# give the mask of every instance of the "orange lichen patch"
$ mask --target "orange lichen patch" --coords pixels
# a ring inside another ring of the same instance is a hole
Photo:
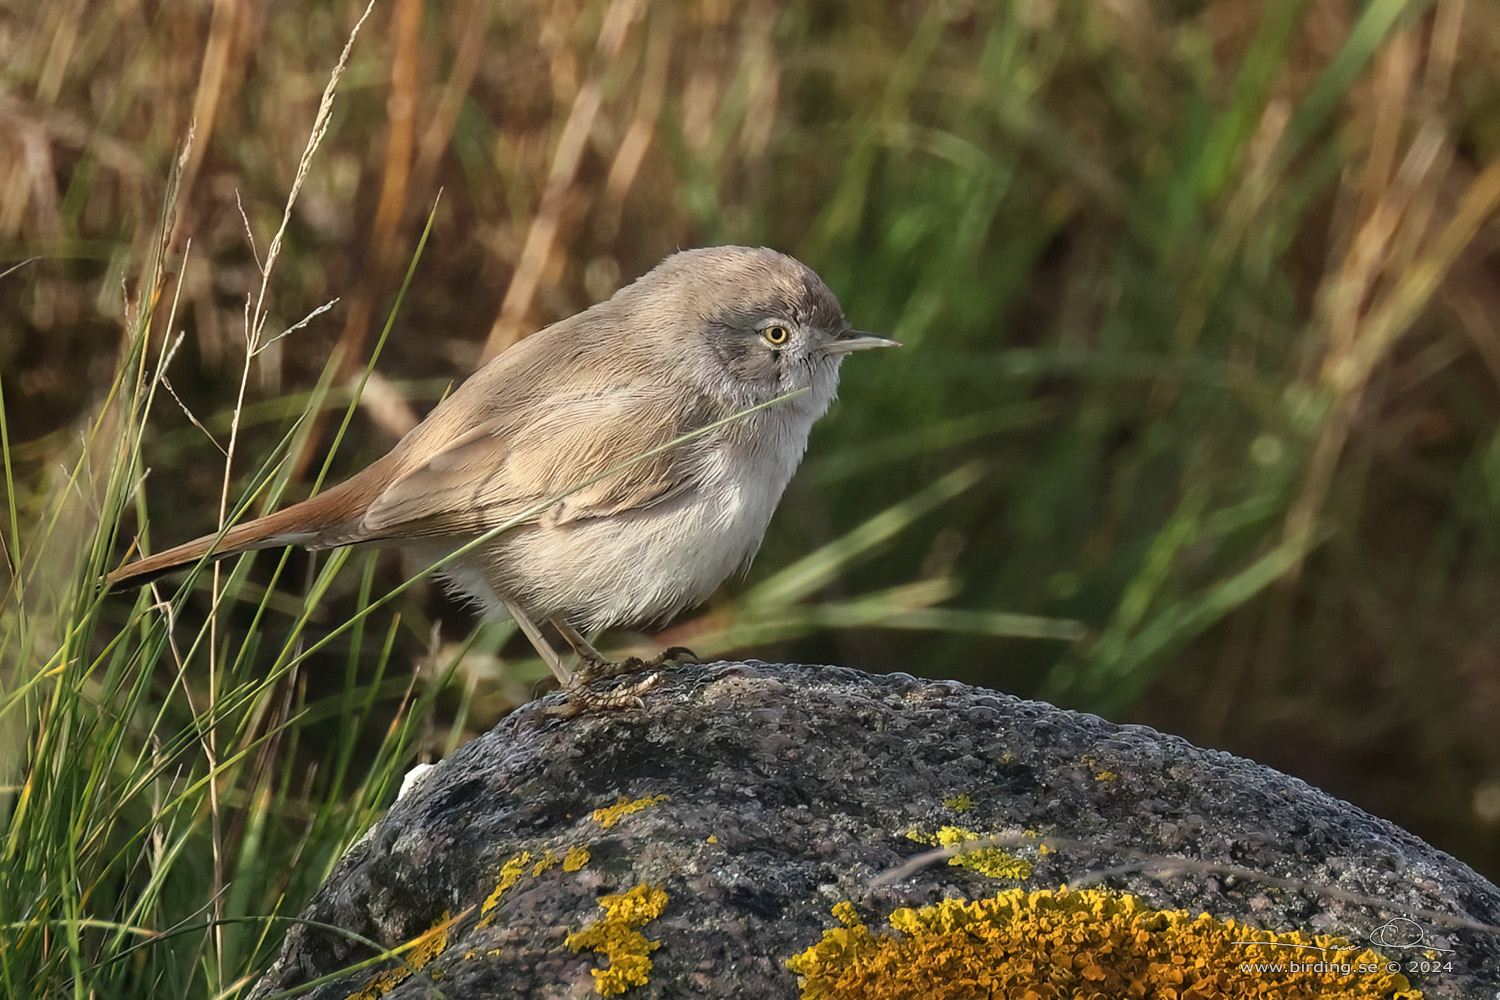
[[[958,812],[963,812],[967,811],[973,807],[973,800],[968,794],[961,794],[944,800],[943,805]]]
[[[416,972],[421,970],[446,949],[448,929],[452,922],[451,912],[445,910],[438,922],[414,941],[413,946],[403,955],[403,965],[378,972],[361,991],[350,996],[349,1000],[378,1000]]]
[[[907,838],[919,842],[947,848],[961,848],[962,852],[949,859],[949,865],[969,868],[991,877],[1023,880],[1031,876],[1033,869],[1031,863],[1015,856],[997,847],[976,847],[972,849],[962,849],[967,842],[987,839],[985,834],[955,826],[944,826],[935,833],[926,833],[919,831],[908,831]]]
[[[669,799],[669,795],[661,794],[632,800],[621,795],[613,806],[593,810],[592,818],[603,827],[611,827],[627,816]]]
[[[631,987],[646,984],[652,965],[650,953],[660,947],[659,943],[648,939],[636,929],[659,916],[666,907],[668,896],[660,887],[643,883],[625,893],[605,896],[599,902],[606,915],[593,924],[568,936],[565,943],[576,952],[588,948],[603,954],[609,963],[605,968],[591,970],[598,994],[606,996],[622,993]]]
[[[950,900],[920,909],[898,909],[889,916],[892,934],[875,934],[860,921],[852,905],[843,902],[832,910],[843,926],[824,932],[823,940],[787,963],[802,979],[803,1000],[959,1000],[976,996],[1024,997],[1028,1000],[1069,1000],[1080,997],[1172,997],[1197,1000],[1421,1000],[1400,972],[1387,972],[1387,959],[1337,938],[1294,933],[1279,934],[1184,911],[1157,911],[1132,896],[1095,890],[1061,891],[1013,890],[972,902]]]

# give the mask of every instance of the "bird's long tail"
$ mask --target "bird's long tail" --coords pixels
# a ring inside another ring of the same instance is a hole
[[[208,555],[216,560],[252,550],[291,545],[319,547],[320,538],[357,520],[369,503],[372,484],[366,476],[361,475],[309,499],[263,517],[235,526],[221,537],[215,534],[200,537],[125,565],[108,574],[105,580],[106,587],[143,585],[172,570],[194,564]]]

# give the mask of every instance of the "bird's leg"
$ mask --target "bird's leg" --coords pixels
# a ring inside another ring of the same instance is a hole
[[[564,638],[579,654],[583,661],[582,669],[575,673],[563,665],[561,657],[535,622],[515,605],[505,601],[506,607],[515,622],[547,664],[559,682],[567,700],[564,704],[546,713],[568,719],[589,709],[609,710],[641,706],[640,695],[660,681],[660,674],[654,674],[640,682],[615,690],[601,693],[592,691],[586,686],[590,681],[604,677],[613,677],[629,671],[594,673],[598,667],[613,667],[575,630],[556,619],[552,620]]]
[[[609,661],[580,633],[562,618],[554,618],[549,621],[579,656],[581,664],[576,676],[580,687],[578,693],[569,694],[581,707],[615,708],[630,706],[643,707],[641,695],[659,684],[662,678],[659,668],[671,661],[685,659],[696,661],[696,656],[684,647],[671,647],[658,656],[648,660],[632,657],[616,662]],[[619,687],[605,694],[588,693],[581,685],[597,680],[610,679],[648,671],[653,671],[639,681]]]
[[[621,661],[609,661],[580,633],[561,618],[553,618],[551,623],[582,661],[579,673],[584,682],[606,679],[657,669],[671,662],[684,661],[698,662],[696,655],[686,647],[674,646],[667,649],[657,656],[647,660],[636,657],[629,657]]]
[[[544,635],[540,627],[535,623],[512,602],[504,601],[504,605],[513,619],[551,670],[564,690],[571,690],[581,682],[562,662],[561,657]]]
[[[580,683],[609,679],[639,672],[647,667],[637,657],[618,662],[608,661],[584,636],[560,617],[551,619],[551,623],[582,660],[577,673]],[[660,672],[653,672],[641,680],[620,687],[603,696],[612,702],[611,707],[624,707],[628,705],[643,707],[641,696],[660,682]],[[592,695],[596,699],[602,696]]]
[[[613,666],[605,658],[584,636],[560,617],[549,620],[564,640],[580,658],[581,662],[580,672],[590,680],[597,679],[596,675],[602,667]]]

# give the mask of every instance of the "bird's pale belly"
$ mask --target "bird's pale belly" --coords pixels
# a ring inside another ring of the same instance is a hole
[[[656,506],[548,525],[544,522],[516,528],[508,542],[465,560],[444,575],[455,588],[504,614],[500,600],[514,602],[536,620],[561,617],[586,633],[609,627],[653,625],[703,601],[730,575],[747,566],[757,550],[792,469],[741,467],[738,475],[725,474],[734,464],[714,457],[712,473],[702,483]]]

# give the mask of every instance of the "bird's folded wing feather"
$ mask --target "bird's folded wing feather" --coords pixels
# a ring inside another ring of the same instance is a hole
[[[517,423],[512,414],[499,414],[450,440],[378,496],[360,521],[359,534],[366,540],[394,537],[473,535],[518,516],[552,525],[658,505],[688,488],[702,469],[701,442],[670,446],[676,438],[712,420],[705,407],[685,407],[663,389],[638,384],[599,394],[560,399],[525,423]],[[662,413],[682,413],[682,419],[663,421]]]

